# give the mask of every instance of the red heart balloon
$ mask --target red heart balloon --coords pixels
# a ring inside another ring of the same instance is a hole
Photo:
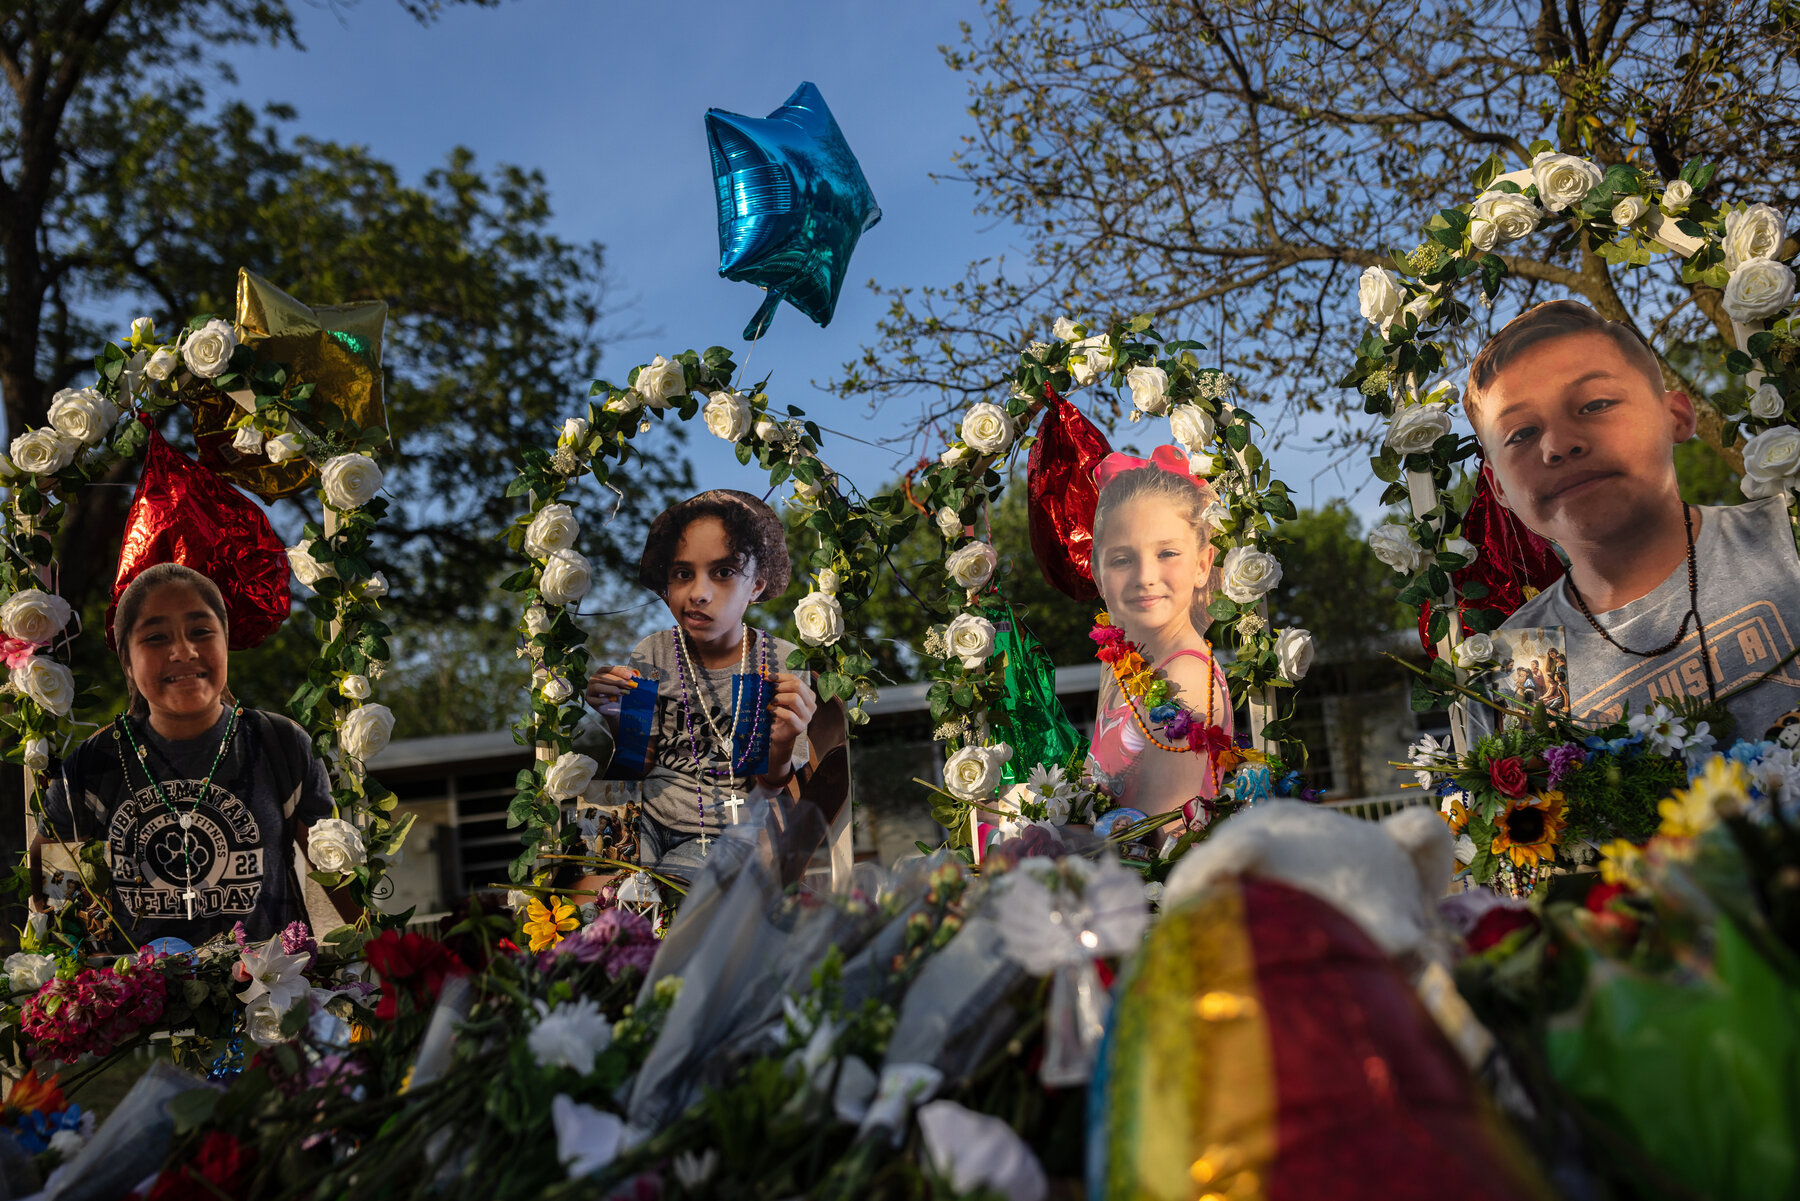
[[[1112,450],[1105,436],[1075,406],[1044,385],[1049,404],[1028,461],[1028,499],[1030,535],[1033,552],[1048,583],[1075,600],[1089,601],[1100,597],[1091,572],[1092,534],[1098,491],[1093,472]]]

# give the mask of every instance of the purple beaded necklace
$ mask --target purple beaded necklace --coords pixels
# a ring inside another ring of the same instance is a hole
[[[733,702],[730,731],[721,735],[708,709],[700,708],[707,703],[696,652],[691,669],[685,631],[677,624],[673,630],[677,651],[676,662],[687,735],[696,765],[696,801],[700,826],[700,847],[703,857],[707,851],[705,791],[706,785],[701,776],[710,779],[716,792],[722,774],[730,784],[744,771],[755,748],[754,737],[746,747],[740,762],[734,744],[738,720],[737,695]],[[758,647],[758,666],[755,702],[751,712],[757,714],[766,703],[769,674],[769,649],[767,636],[746,625],[744,651],[739,668],[747,668],[751,639]],[[724,743],[725,771],[707,762],[710,754],[703,756],[695,715],[697,710],[704,719],[713,737],[708,739],[708,748],[715,739]],[[734,796],[730,804],[735,820],[735,808],[739,803]]]

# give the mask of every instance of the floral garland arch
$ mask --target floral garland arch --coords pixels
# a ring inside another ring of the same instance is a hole
[[[1288,735],[1285,721],[1275,714],[1274,692],[1302,678],[1314,654],[1308,632],[1270,628],[1263,596],[1280,580],[1277,524],[1296,515],[1292,500],[1252,440],[1250,415],[1229,403],[1230,381],[1222,372],[1200,366],[1194,342],[1164,341],[1142,315],[1095,334],[1067,318],[1058,322],[1052,340],[1027,347],[1010,377],[1007,400],[973,405],[947,449],[914,486],[862,499],[841,493],[839,479],[818,457],[820,430],[796,408],[777,418],[760,386],[746,396],[732,385],[735,367],[724,347],[663,357],[633,368],[624,387],[597,380],[586,416],[567,420],[554,450],[532,451],[508,494],[530,496],[530,506],[506,533],[510,545],[532,561],[503,584],[522,597],[520,631],[534,672],[532,710],[518,728],[521,741],[539,747],[537,763],[519,773],[508,822],[522,830],[523,849],[510,870],[514,882],[526,881],[546,850],[573,845],[577,830],[563,824],[563,806],[593,792],[600,765],[573,748],[588,660],[584,634],[568,610],[590,587],[592,566],[573,548],[580,528],[563,495],[572,482],[590,471],[603,485],[641,454],[634,440],[661,419],[702,417],[711,433],[735,444],[739,462],[762,466],[773,484],[794,480],[792,499],[817,544],[806,562],[817,585],[795,605],[801,645],[786,666],[818,673],[820,698],[847,700],[852,723],[861,724],[878,688],[853,618],[891,550],[927,512],[943,537],[942,574],[919,597],[945,620],[928,637],[924,655],[933,663],[929,711],[950,759],[936,812],[955,845],[969,846],[980,815],[991,814],[1009,752],[987,721],[1005,691],[1004,666],[986,610],[1000,599],[996,550],[974,532],[977,515],[1005,486],[999,466],[1032,441],[1024,435],[1054,395],[1105,385],[1130,390],[1134,419],[1168,417],[1172,435],[1219,491],[1222,509],[1214,515],[1226,583],[1210,609],[1216,628],[1235,644],[1229,679],[1252,697],[1253,725],[1265,751]],[[1268,755],[1243,756],[1261,775],[1245,795],[1269,794]],[[1042,821],[1061,798],[1032,795],[1022,816]]]
[[[41,815],[40,777],[54,752],[69,754],[80,738],[71,714],[81,698],[67,659],[73,613],[46,585],[55,571],[54,542],[71,491],[99,478],[118,461],[142,457],[151,437],[147,421],[198,395],[235,402],[226,426],[240,454],[263,453],[274,464],[302,457],[318,468],[323,523],[307,522],[302,542],[287,551],[296,576],[315,593],[305,603],[324,645],[289,706],[329,765],[337,825],[314,842],[314,878],[326,887],[346,887],[371,922],[376,902],[386,892],[385,872],[412,822],[391,817],[398,798],[366,774],[366,763],[385,747],[394,721],[390,710],[368,698],[389,657],[380,601],[388,584],[367,562],[371,536],[387,506],[374,456],[387,443],[387,431],[342,422],[323,432],[307,426],[315,384],[259,352],[243,321],[246,273],[240,280],[240,322],[200,315],[165,339],[148,318],[138,318],[127,337],[106,345],[96,360],[96,384],[59,392],[49,408],[50,425],[20,432],[0,460],[4,549],[0,564],[0,619],[12,664],[4,690],[11,709],[0,721],[9,734],[3,760],[26,769],[28,802]]]

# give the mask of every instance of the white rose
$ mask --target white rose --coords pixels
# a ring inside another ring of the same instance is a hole
[[[1631,227],[1648,211],[1648,203],[1642,196],[1625,196],[1616,203],[1611,212],[1611,219],[1614,224],[1622,228]]]
[[[35,993],[55,975],[55,961],[52,956],[25,952],[19,952],[8,956],[0,970],[4,970],[9,987],[14,994]]]
[[[947,539],[953,539],[961,536],[965,528],[958,512],[954,507],[944,506],[939,509],[935,516],[935,522],[942,536]]]
[[[334,566],[325,564],[314,558],[311,552],[311,543],[288,548],[287,552],[291,567],[296,577],[303,586],[314,589],[320,581],[330,578],[337,578]]]
[[[49,766],[50,754],[50,745],[47,739],[40,737],[35,737],[26,741],[23,750],[23,765],[28,769],[34,771],[43,771]]]
[[[567,679],[560,676],[553,676],[544,683],[540,691],[543,699],[549,704],[562,704],[572,693],[572,686]]]
[[[1752,415],[1762,420],[1772,420],[1781,416],[1785,409],[1785,402],[1778,389],[1772,384],[1765,382],[1758,387],[1750,398],[1748,407]]]
[[[15,689],[55,716],[66,716],[71,708],[75,694],[75,682],[68,667],[42,656],[35,656],[11,671],[10,682]]]
[[[1207,446],[1211,444],[1216,432],[1215,422],[1211,415],[1195,405],[1186,404],[1175,407],[1169,418],[1172,439],[1192,454],[1204,453]]]
[[[588,756],[571,751],[562,753],[550,765],[545,774],[544,790],[551,799],[559,801],[571,800],[583,794],[599,770],[598,761]]]
[[[997,555],[992,546],[984,542],[976,541],[965,545],[948,555],[945,561],[946,569],[956,583],[967,591],[981,588],[992,579],[997,565]]]
[[[365,763],[379,754],[388,745],[394,723],[393,714],[385,705],[365,703],[349,711],[344,717],[339,728],[339,747],[345,755]]]
[[[703,411],[703,418],[708,430],[718,437],[730,442],[739,441],[750,431],[753,417],[751,406],[745,397],[734,391],[720,390],[712,393]]]
[[[1776,258],[1786,236],[1785,219],[1782,213],[1768,205],[1759,203],[1742,210],[1725,214],[1722,236],[1722,244],[1727,270],[1734,270],[1747,261],[1760,258]]]
[[[1230,524],[1232,519],[1229,506],[1220,498],[1215,496],[1202,511],[1201,518],[1212,530],[1216,531],[1222,529]]]
[[[1692,196],[1692,186],[1685,181],[1679,179],[1669,183],[1665,188],[1660,207],[1667,213],[1672,215],[1680,212],[1688,206]]]
[[[51,428],[46,427],[27,431],[14,439],[10,447],[11,460],[19,471],[32,475],[52,475],[66,468],[73,460],[81,446],[80,442]]]
[[[544,601],[551,605],[566,605],[578,600],[587,592],[591,584],[592,568],[588,560],[573,549],[565,548],[554,552],[548,557],[540,577],[539,588]]]
[[[681,362],[670,360],[659,354],[654,357],[651,363],[641,368],[632,389],[652,408],[664,409],[671,400],[686,394],[685,371]]]
[[[964,668],[973,669],[980,667],[994,651],[996,635],[995,625],[984,617],[964,612],[951,621],[945,631],[944,638],[949,654],[960,659]]]
[[[1263,596],[1281,580],[1283,571],[1276,557],[1247,546],[1238,546],[1227,553],[1221,567],[1222,590],[1229,599],[1239,604],[1249,604]]]
[[[1210,478],[1218,469],[1217,457],[1212,454],[1202,451],[1195,451],[1189,455],[1189,471],[1198,478]]]
[[[1572,155],[1546,151],[1534,157],[1531,168],[1541,204],[1550,212],[1557,212],[1580,203],[1604,177],[1604,172],[1594,162]]]
[[[1491,251],[1498,242],[1500,233],[1499,227],[1494,221],[1486,219],[1472,219],[1469,228],[1469,234],[1472,245],[1481,251]]]
[[[361,832],[351,822],[336,818],[324,818],[314,823],[308,830],[308,856],[315,870],[340,873],[353,871],[366,862],[366,849]]]
[[[643,403],[643,397],[633,390],[628,390],[610,398],[603,406],[604,411],[616,413],[625,413],[632,412],[641,407]]]
[[[967,801],[978,801],[990,795],[1001,782],[1003,765],[1011,758],[1011,749],[1003,745],[991,747],[970,746],[958,751],[949,757],[945,767],[945,783],[947,790],[960,799]]]
[[[1397,572],[1408,575],[1414,574],[1427,565],[1431,558],[1430,554],[1415,542],[1409,529],[1401,524],[1388,523],[1376,527],[1369,536],[1369,543],[1377,558]]]
[[[1514,241],[1529,235],[1536,229],[1543,212],[1531,199],[1522,194],[1490,191],[1480,195],[1472,206],[1471,213],[1474,223],[1487,222],[1494,226],[1497,241]],[[1492,249],[1490,245],[1482,249]]]
[[[281,1031],[282,1014],[275,1007],[271,999],[265,994],[246,1007],[245,1016],[246,1031],[259,1046],[274,1046],[285,1041]]]
[[[836,571],[826,567],[817,574],[818,590],[828,595],[835,595],[840,587],[840,577]]]
[[[562,503],[548,504],[536,514],[526,528],[523,541],[524,548],[532,557],[543,558],[573,545],[580,530],[570,506]]]
[[[947,466],[956,466],[974,457],[975,452],[965,445],[958,444],[950,447],[940,454],[940,464]]]
[[[378,599],[387,595],[389,591],[389,586],[384,573],[377,571],[363,584],[364,597]]]
[[[782,430],[778,423],[767,417],[761,417],[756,420],[754,426],[754,432],[757,439],[764,442],[773,442],[779,439]]]
[[[1385,331],[1399,313],[1405,298],[1399,278],[1394,272],[1378,266],[1368,266],[1362,274],[1358,286],[1359,307],[1364,318]]]
[[[135,342],[141,342],[150,338],[154,335],[154,320],[148,316],[139,316],[131,322],[130,341]]]
[[[327,461],[321,469],[321,484],[327,501],[335,508],[341,511],[353,510],[367,504],[382,487],[382,473],[372,459],[360,453],[350,453],[336,456]]]
[[[152,380],[161,382],[168,379],[173,373],[179,360],[174,352],[166,347],[160,347],[151,354],[144,367],[144,374]]]
[[[227,368],[237,344],[235,332],[230,324],[216,317],[200,329],[189,334],[181,347],[182,358],[194,375],[208,379],[221,375]]]
[[[266,436],[252,424],[239,427],[234,433],[231,447],[240,454],[258,456],[262,455]]]
[[[1308,630],[1297,628],[1290,628],[1282,631],[1277,638],[1275,648],[1281,678],[1291,682],[1298,682],[1307,674],[1315,654],[1314,639]]]
[[[18,474],[17,470],[8,454],[0,451],[0,483],[12,481]]]
[[[553,623],[549,610],[540,604],[534,604],[526,610],[525,621],[527,633],[532,636],[538,636],[548,633]]]
[[[1446,407],[1432,404],[1402,406],[1392,417],[1385,444],[1400,454],[1405,455],[1428,452],[1439,438],[1452,432],[1452,421]]]
[[[78,390],[65,389],[58,392],[47,410],[51,426],[66,436],[84,444],[94,444],[104,438],[118,420],[119,410],[91,387]]]
[[[1071,348],[1069,368],[1076,385],[1087,385],[1093,383],[1113,367],[1113,353],[1104,334],[1083,339]]]
[[[585,444],[589,433],[589,422],[583,417],[566,418],[559,436],[558,443],[559,447],[577,447]]]
[[[298,457],[304,455],[304,442],[298,435],[291,433],[284,433],[267,439],[264,450],[271,462],[279,464],[290,458]]]
[[[1162,368],[1151,365],[1141,365],[1131,368],[1126,375],[1126,382],[1131,392],[1134,405],[1139,411],[1152,415],[1163,415],[1169,411],[1168,376]]]
[[[982,402],[970,407],[961,424],[961,438],[974,450],[984,455],[998,455],[1004,453],[1013,442],[1014,432],[1012,420],[1003,408],[990,402]]]
[[[1083,332],[1081,326],[1070,317],[1065,316],[1057,319],[1053,324],[1052,333],[1053,338],[1059,341],[1073,341],[1081,337]]]
[[[1424,324],[1429,317],[1434,303],[1435,298],[1429,294],[1423,294],[1413,298],[1404,307],[1401,315],[1412,315],[1415,319],[1415,326]]]
[[[1491,637],[1483,632],[1467,636],[1457,647],[1455,657],[1458,666],[1468,670],[1495,659],[1495,650]]]
[[[797,602],[794,613],[796,624],[802,641],[810,645],[827,646],[834,644],[844,632],[844,622],[840,602],[833,596],[814,590]]]
[[[1754,483],[1760,486],[1762,495],[1768,495],[1792,485],[1794,477],[1800,470],[1800,430],[1791,425],[1782,425],[1766,430],[1749,439],[1743,453],[1745,492],[1749,495],[1749,486]]]
[[[1744,261],[1731,272],[1721,302],[1722,306],[1733,319],[1745,325],[1775,316],[1787,306],[1795,295],[1795,275],[1787,265],[1769,258],[1758,258]]]
[[[353,700],[366,700],[371,694],[371,686],[367,677],[361,674],[351,674],[344,677],[339,684],[339,690],[342,695]]]
[[[60,596],[33,587],[16,593],[0,605],[0,630],[8,637],[38,644],[47,644],[67,626],[72,614],[71,606]]]
[[[1447,553],[1462,556],[1466,559],[1465,567],[1474,565],[1479,557],[1479,553],[1473,545],[1465,539],[1460,537],[1453,537],[1445,541],[1443,549]]]

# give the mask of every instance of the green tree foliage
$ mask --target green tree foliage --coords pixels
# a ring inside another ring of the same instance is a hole
[[[1374,556],[1359,518],[1340,500],[1321,508],[1302,510],[1296,519],[1280,527],[1287,541],[1280,554],[1284,577],[1269,597],[1271,618],[1277,626],[1306,628],[1312,632],[1322,658],[1348,658],[1361,649],[1371,653],[1381,646],[1383,636],[1415,626],[1414,613],[1394,599],[1391,571]]]
[[[1537,136],[1606,164],[1632,162],[1670,179],[1692,158],[1720,167],[1706,195],[1794,207],[1800,180],[1792,130],[1800,110],[1800,9],[1788,1],[1699,0],[1675,7],[1626,0],[1579,6],[1544,0],[1497,6],[1457,0],[1352,0],[1310,7],[1260,0],[1198,5],[1169,0],[984,0],[982,16],[945,55],[968,78],[973,127],[955,168],[1023,254],[972,263],[962,281],[892,292],[880,339],[837,382],[844,394],[924,394],[923,427],[990,391],[1008,358],[1059,314],[1155,313],[1159,323],[1219,342],[1251,402],[1272,398],[1297,411],[1357,413],[1358,397],[1335,389],[1362,328],[1355,297],[1359,270],[1415,248],[1421,223],[1440,206],[1469,199],[1471,172],[1493,153],[1520,164]],[[1508,246],[1509,269],[1527,285],[1507,302],[1574,294],[1670,348],[1730,329],[1713,290],[1682,285],[1674,267],[1616,272],[1596,255],[1554,234]],[[1367,432],[1361,419],[1342,422],[1339,439],[1353,443]],[[1717,414],[1707,409],[1712,442],[1719,439]]]

